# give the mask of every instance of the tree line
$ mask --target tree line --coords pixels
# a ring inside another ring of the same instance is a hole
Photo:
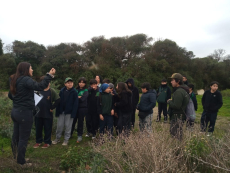
[[[226,52],[222,49],[218,49],[206,57],[196,58],[192,51],[189,51],[185,48],[180,46],[175,42],[169,39],[160,39],[156,41],[144,34],[136,34],[136,35],[121,37],[114,37],[107,39],[103,36],[95,37],[81,45],[74,43],[61,43],[57,45],[50,45],[46,47],[44,45],[36,43],[32,41],[21,41],[15,40],[12,44],[4,45],[0,38],[0,90],[7,90],[9,87],[9,76],[15,72],[17,64],[25,61],[31,63],[34,70],[34,80],[38,79],[53,67],[57,70],[56,79],[56,83],[63,87],[63,82],[66,77],[72,77],[76,82],[78,78],[83,76],[87,79],[95,78],[95,75],[100,75],[104,78],[108,78],[111,82],[116,83],[130,78],[134,79],[136,86],[140,86],[141,83],[148,81],[153,88],[157,88],[160,84],[161,79],[169,77],[173,73],[177,72],[186,76],[189,82],[194,84],[196,89],[207,88],[210,82],[214,80],[218,81],[220,84],[219,88],[223,90],[230,87],[230,56],[225,54]]]

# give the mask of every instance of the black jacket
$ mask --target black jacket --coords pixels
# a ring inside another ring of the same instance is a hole
[[[97,114],[97,100],[99,97],[99,89],[94,90],[93,88],[89,87],[88,90],[88,112],[91,114]]]
[[[156,105],[156,91],[154,90],[150,90],[147,92],[142,94],[140,101],[140,102],[137,107],[138,110],[142,112],[147,112],[145,113],[151,114],[153,113],[153,109]]]
[[[81,96],[81,98],[79,98],[79,103],[78,108],[87,108],[88,106],[87,107],[88,102],[87,104],[88,92],[88,90],[86,89],[77,89],[78,95],[79,96]]]
[[[194,106],[195,111],[197,111],[198,107],[196,96],[194,92],[193,91],[190,95],[191,100],[192,99]]]
[[[131,89],[129,86],[129,88],[132,92],[132,107],[133,109],[136,108],[137,105],[139,101],[139,91],[137,87],[135,86],[134,81],[132,78],[130,78],[125,82],[128,86],[128,82],[130,82],[132,85]]]
[[[203,94],[202,101],[203,109],[208,112],[218,112],[218,111],[222,106],[223,104],[222,97],[221,93],[217,90],[215,93],[211,93],[210,89],[209,91],[208,89],[206,92],[205,90],[204,96]]]
[[[122,93],[121,91],[120,98],[118,95],[117,99],[118,97],[118,101],[115,104],[117,109],[124,113],[131,112],[132,112],[132,93],[130,92],[123,91]]]
[[[61,99],[59,104],[56,109],[56,117],[60,117],[58,116],[64,112],[66,114],[71,114],[71,118],[75,118],[76,114],[77,114],[78,104],[78,95],[77,91],[74,87],[67,91],[70,93],[68,94],[67,98],[64,98],[64,92],[67,90],[65,86],[64,88],[61,89],[59,94],[60,98]]]
[[[13,107],[17,109],[24,110],[33,110],[35,107],[34,95],[34,91],[42,91],[46,88],[47,88],[52,78],[51,76],[47,74],[45,78],[39,83],[35,81],[30,77],[28,76],[22,76],[17,79],[16,86],[16,93],[14,97],[9,91],[8,96],[12,101],[13,99]]]

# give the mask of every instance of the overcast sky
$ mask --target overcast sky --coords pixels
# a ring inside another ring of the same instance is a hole
[[[176,42],[181,47],[186,47],[188,50],[193,51],[196,57],[205,57],[215,50],[220,48],[225,49],[227,54],[230,54],[230,0],[155,0],[138,0],[113,0],[64,0],[60,1],[56,0],[37,0],[36,2],[31,0],[1,0],[0,17],[0,37],[5,44],[11,44],[14,40],[25,41],[30,40],[46,46],[58,44],[62,42],[72,42],[81,44],[89,40],[93,37],[103,35],[107,38],[118,36],[129,36],[139,33],[143,33],[155,39],[161,38],[163,39],[167,38]]]

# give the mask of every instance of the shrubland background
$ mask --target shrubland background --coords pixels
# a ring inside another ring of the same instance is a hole
[[[23,41],[15,40],[12,44],[4,45],[0,38],[0,90],[8,90],[9,86],[9,76],[15,72],[17,64],[24,61],[30,62],[34,70],[34,79],[39,78],[47,72],[53,67],[57,69],[56,80],[57,84],[62,88],[65,77],[72,77],[76,82],[79,77],[85,76],[88,81],[96,75],[100,75],[104,78],[109,78],[114,83],[124,81],[128,78],[133,77],[138,88],[144,82],[149,81],[153,88],[157,88],[162,78],[170,77],[173,73],[178,72],[187,76],[189,82],[195,84],[196,89],[205,89],[211,81],[216,80],[220,83],[219,88],[222,90],[230,87],[230,55],[225,55],[224,49],[218,49],[211,53],[205,57],[196,58],[192,51],[180,46],[175,42],[169,39],[162,40],[160,39],[155,41],[150,37],[144,34],[135,34],[137,35],[122,37],[113,37],[107,40],[103,36],[95,37],[81,45],[73,43],[61,43],[57,45],[50,45],[46,47],[31,41]]]

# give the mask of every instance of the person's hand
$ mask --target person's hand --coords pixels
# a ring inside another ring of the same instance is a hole
[[[56,72],[57,71],[53,68],[52,68],[49,73],[49,74],[54,75]]]
[[[104,121],[104,116],[103,118],[102,114],[100,114],[100,120]]]
[[[112,108],[111,113],[112,117],[114,114],[114,110]]]
[[[52,112],[54,111],[50,109],[50,112]]]
[[[167,103],[172,100],[173,99],[169,99],[168,98]]]
[[[83,96],[78,96],[78,98],[81,98]]]
[[[114,116],[118,118],[118,115],[115,111]]]

